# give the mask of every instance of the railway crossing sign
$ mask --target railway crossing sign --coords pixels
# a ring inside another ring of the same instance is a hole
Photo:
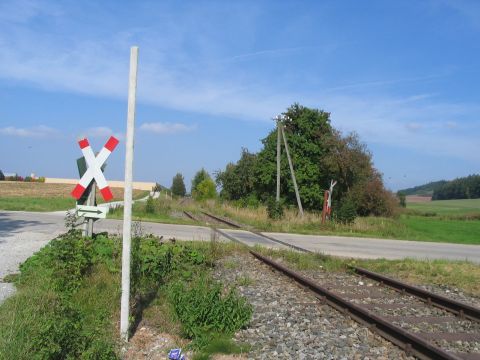
[[[107,213],[108,211],[108,207],[103,207],[83,205],[76,205],[77,215],[81,217],[92,218],[101,219],[106,218]]]
[[[80,199],[92,180],[96,182],[105,201],[112,200],[113,196],[101,169],[102,166],[118,144],[119,140],[112,136],[111,136],[98,155],[96,157],[86,137],[78,142],[84,156],[88,168],[81,178],[79,182],[71,193],[74,198],[78,200]]]

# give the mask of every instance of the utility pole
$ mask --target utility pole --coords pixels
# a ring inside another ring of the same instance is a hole
[[[276,201],[279,202],[280,200],[280,180],[281,150],[281,118],[282,117],[278,116],[274,119],[276,119],[277,127],[277,176],[277,180],[276,187],[277,185],[276,192]]]
[[[297,184],[293,167],[292,161],[290,157],[288,145],[284,130],[284,126],[281,123],[280,127],[284,142],[288,161],[291,173],[292,179],[294,186],[299,211],[302,217],[303,217],[304,214],[302,205],[299,193]]]
[[[130,61],[129,85],[127,119],[126,146],[125,169],[124,198],[123,246],[122,249],[122,280],[121,303],[120,332],[123,340],[128,342],[129,332],[129,309],[130,287],[131,248],[132,194],[133,168],[134,134],[136,96],[137,79],[138,57],[138,46],[131,47]]]

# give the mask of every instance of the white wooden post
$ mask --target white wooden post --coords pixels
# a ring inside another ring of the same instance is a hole
[[[278,115],[276,119],[277,123],[277,172],[276,197],[276,201],[279,202],[280,200],[280,168],[281,162],[280,164],[281,156],[281,130],[280,128],[281,124],[280,120],[281,120],[279,116]]]
[[[125,174],[124,193],[124,211],[123,234],[122,261],[122,280],[121,303],[120,332],[123,340],[128,342],[129,330],[129,307],[130,289],[131,235],[132,195],[133,167],[134,133],[136,95],[138,58],[138,47],[135,46],[131,48],[130,59],[129,87],[128,100],[126,143]]]

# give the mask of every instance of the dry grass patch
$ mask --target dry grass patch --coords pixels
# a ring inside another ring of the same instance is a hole
[[[10,198],[15,197],[47,198],[55,198],[59,197],[64,198],[71,198],[70,194],[74,187],[72,184],[52,184],[46,183],[2,181],[0,184],[0,197]],[[124,195],[124,188],[111,188],[114,200],[122,200]],[[133,190],[134,199],[142,196],[146,196],[148,192],[141,190]],[[101,201],[101,195],[97,189],[97,199]]]
[[[41,183],[0,181],[0,210],[19,211],[54,211],[67,210],[75,207],[75,200],[70,194],[75,185],[67,184],[55,184]],[[111,188],[115,200],[122,200],[124,192],[123,188]],[[133,190],[133,196],[137,199],[146,196],[149,192],[140,190]],[[100,193],[97,190],[97,202],[102,203],[103,199]]]

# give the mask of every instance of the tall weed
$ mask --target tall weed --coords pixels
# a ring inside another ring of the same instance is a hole
[[[201,347],[206,345],[205,340],[209,338],[214,334],[221,333],[231,335],[237,330],[245,326],[250,320],[252,313],[252,307],[232,288],[225,292],[221,284],[213,281],[204,276],[198,276],[190,283],[180,281],[173,283],[168,287],[168,297],[174,308],[175,312],[182,324],[182,329],[185,336],[194,340],[194,346]]]

